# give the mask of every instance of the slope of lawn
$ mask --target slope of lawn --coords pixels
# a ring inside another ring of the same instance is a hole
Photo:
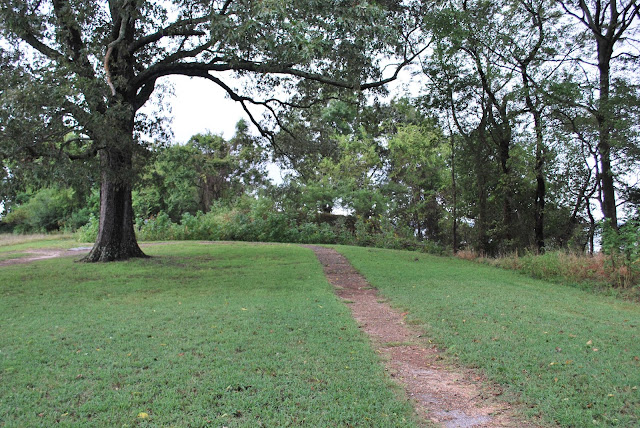
[[[386,426],[391,427],[414,426],[411,408],[384,374],[379,360],[350,316],[348,309],[334,296],[312,251],[295,246],[275,245],[174,243],[145,248],[153,258],[106,264],[82,264],[66,258],[0,268],[0,427],[69,425],[90,426],[270,426]]]
[[[407,252],[349,247],[337,247],[371,283],[396,306],[409,311],[408,322],[414,324],[465,365],[480,368],[492,379],[504,385],[506,399],[524,404],[530,416],[540,417],[547,423],[578,427],[595,426],[640,426],[640,305],[528,278],[519,274],[460,260]]]

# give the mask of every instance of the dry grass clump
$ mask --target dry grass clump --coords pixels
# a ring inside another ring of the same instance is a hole
[[[459,251],[457,255],[460,258],[507,269],[516,270],[536,278],[571,284],[587,285],[591,287],[610,287],[631,289],[640,283],[640,262],[630,263],[621,256],[609,255],[598,253],[594,255],[580,254],[563,251],[550,251],[543,254],[528,253],[524,255],[515,254],[494,258],[487,257],[470,250]]]
[[[36,241],[51,240],[55,240],[69,238],[72,236],[69,234],[20,234],[2,233],[0,236],[0,246],[8,246],[22,244]]]

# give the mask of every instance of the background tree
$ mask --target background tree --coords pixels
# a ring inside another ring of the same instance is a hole
[[[261,139],[248,134],[246,122],[240,120],[236,127],[236,135],[228,141],[215,134],[196,134],[184,145],[175,145],[158,148],[154,161],[145,168],[140,181],[134,190],[133,204],[139,217],[148,218],[164,211],[174,221],[178,221],[185,212],[194,215],[199,211],[206,214],[214,203],[224,203],[232,205],[236,199],[247,194],[255,193],[267,183],[266,164],[268,152]]]
[[[400,126],[389,141],[389,181],[395,185],[394,197],[395,201],[394,207],[396,215],[403,219],[404,223],[414,231],[418,239],[426,239],[441,243],[444,239],[443,231],[444,222],[447,217],[444,201],[444,193],[449,184],[448,164],[448,145],[439,129],[426,121],[421,126],[408,124]]]
[[[587,61],[594,60],[597,70],[597,81],[594,85],[594,94],[589,103],[584,105],[585,110],[592,114],[597,124],[598,136],[597,148],[600,168],[598,176],[602,194],[602,212],[610,227],[617,230],[618,222],[615,179],[616,173],[612,165],[612,156],[616,149],[616,145],[612,140],[612,135],[615,131],[618,118],[612,93],[616,86],[616,81],[613,77],[617,63],[623,58],[638,59],[637,52],[628,51],[628,43],[637,45],[638,23],[640,19],[640,3],[635,0],[610,1],[592,0],[581,0],[577,1],[559,1],[567,15],[580,24],[590,34],[592,43],[585,49]],[[586,72],[587,84],[591,84],[588,73]],[[595,44],[595,50],[591,47]]]

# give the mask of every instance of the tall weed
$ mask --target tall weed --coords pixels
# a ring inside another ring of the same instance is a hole
[[[531,277],[589,288],[631,288],[638,285],[640,278],[640,272],[629,269],[623,264],[612,262],[612,256],[602,253],[598,253],[593,256],[562,251],[550,251],[543,254],[527,253],[523,255],[514,254],[497,258],[484,257],[472,251],[461,251],[456,255],[460,258],[511,270],[519,271]]]

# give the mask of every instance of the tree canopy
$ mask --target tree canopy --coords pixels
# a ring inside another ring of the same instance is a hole
[[[255,117],[249,107],[256,104],[271,113],[271,121],[277,123],[282,110],[306,106],[340,93],[381,87],[396,77],[399,70],[417,55],[404,42],[412,36],[412,17],[402,2],[311,1],[189,0],[158,2],[139,0],[88,1],[84,0],[1,0],[0,7],[2,23],[2,109],[3,157],[37,156],[50,152],[65,152],[68,157],[78,159],[99,155],[101,167],[101,196],[100,233],[88,261],[108,261],[144,255],[136,243],[132,220],[131,185],[143,153],[146,135],[161,131],[162,122],[137,113],[161,84],[164,76],[183,75],[205,79],[223,88],[232,99],[241,103],[251,121],[267,136],[272,133],[268,123]],[[399,62],[388,76],[382,76],[380,60],[392,56]],[[78,137],[59,145],[68,132],[74,132]]]

